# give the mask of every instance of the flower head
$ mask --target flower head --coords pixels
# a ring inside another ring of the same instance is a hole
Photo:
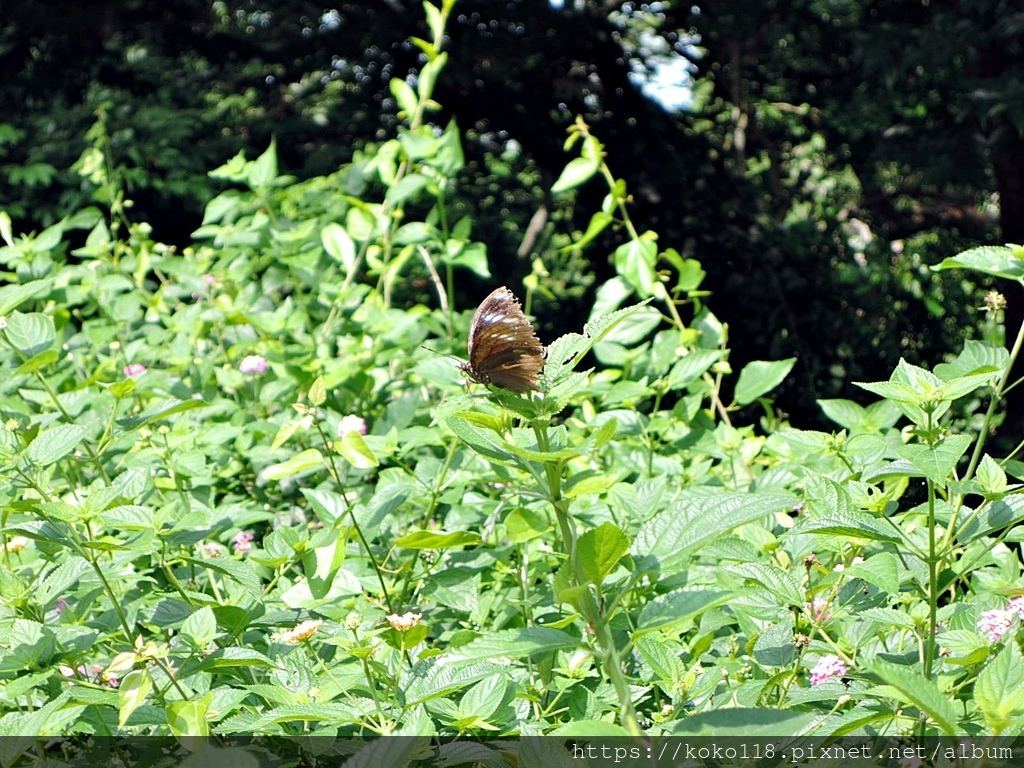
[[[239,553],[245,553],[251,551],[251,543],[254,539],[254,535],[247,531],[241,531],[232,538],[232,543],[236,552]]]
[[[207,542],[203,545],[203,549],[207,557],[214,559],[221,557],[225,548],[220,544],[216,542]]]
[[[821,622],[827,621],[830,617],[830,613],[828,609],[829,605],[828,600],[820,597],[815,597],[812,603],[805,604],[806,609],[812,614],[814,621]]]
[[[386,617],[387,620],[394,629],[400,632],[406,632],[419,624],[422,615],[418,613],[408,612],[402,615],[391,614]]]
[[[147,367],[143,364],[139,363],[133,363],[124,367],[123,371],[125,376],[128,378],[134,378],[143,374],[147,371]]]
[[[1006,609],[1009,613],[1014,614],[1019,619],[1024,619],[1024,595],[1023,595],[1012,598],[1009,602]]]
[[[268,362],[264,357],[257,355],[249,355],[242,359],[238,367],[240,372],[244,374],[262,374],[268,369]]]
[[[998,643],[1013,625],[1014,614],[1008,611],[999,609],[993,609],[982,613],[977,623],[978,629],[986,635],[990,643]]]
[[[24,536],[14,536],[9,538],[4,546],[4,550],[9,553],[13,553],[18,552],[25,548],[29,543],[29,539]]]
[[[349,432],[356,432],[364,436],[367,432],[367,425],[364,419],[354,414],[351,414],[344,417],[338,424],[337,433],[340,437]]]
[[[289,630],[281,634],[280,639],[282,642],[290,644],[297,644],[309,639],[318,632],[322,624],[322,620],[308,620],[299,624],[291,630]]]
[[[818,685],[834,677],[840,677],[847,674],[849,670],[845,663],[836,655],[829,654],[821,657],[815,665],[811,672],[810,682],[812,686]]]

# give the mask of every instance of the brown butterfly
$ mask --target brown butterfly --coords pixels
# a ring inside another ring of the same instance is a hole
[[[545,348],[540,342],[531,323],[523,313],[518,300],[508,288],[502,287],[494,291],[480,304],[472,320],[468,344],[469,363],[460,363],[459,368],[473,380],[481,384],[498,386],[515,392],[539,391],[537,381],[544,368]]]

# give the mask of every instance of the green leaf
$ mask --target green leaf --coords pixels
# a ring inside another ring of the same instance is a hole
[[[663,570],[682,567],[690,555],[701,547],[738,527],[792,507],[798,499],[790,494],[735,493],[716,493],[682,499],[645,522],[638,532],[630,549],[635,558],[656,557]]]
[[[119,727],[124,727],[133,712],[144,703],[152,689],[152,680],[147,670],[133,670],[124,676],[120,681],[118,688]]]
[[[577,157],[570,161],[563,170],[551,189],[551,194],[558,195],[573,189],[585,183],[600,171],[600,158],[592,157]]]
[[[972,439],[967,435],[952,435],[942,440],[937,446],[914,444],[899,445],[896,449],[897,454],[908,461],[934,483],[938,485],[945,485],[960,458],[970,446]]]
[[[459,648],[446,658],[450,661],[466,662],[500,658],[522,659],[559,650],[578,648],[580,644],[580,639],[560,630],[542,627],[529,627],[487,633],[467,645]]]
[[[975,477],[987,495],[997,495],[1005,493],[1008,485],[1006,473],[998,463],[987,454],[985,454],[978,466]]]
[[[866,420],[866,409],[853,401],[842,399],[821,399],[816,402],[828,418],[837,424],[849,430],[861,429]]]
[[[925,678],[919,670],[915,670],[877,658],[867,669],[898,693],[901,701],[916,707],[925,714],[948,736],[959,734],[957,713],[953,703],[948,696],[941,691],[936,681]]]
[[[61,424],[38,434],[29,446],[26,456],[31,463],[37,466],[47,466],[56,462],[73,451],[85,436],[85,430],[80,426],[73,424]]]
[[[424,756],[431,757],[430,738],[420,737],[376,738],[344,760],[344,768],[380,768],[384,766],[391,768],[404,768],[415,761],[419,764],[427,764],[419,762]]]
[[[211,606],[204,606],[198,610],[192,613],[183,623],[180,631],[182,635],[191,639],[196,648],[204,648],[212,642],[217,635],[217,628],[214,614]]]
[[[264,480],[281,480],[314,469],[322,468],[324,464],[322,454],[316,449],[311,448],[305,450],[283,462],[266,467],[260,474]]]
[[[479,534],[467,531],[460,531],[448,533],[427,531],[418,531],[398,538],[394,543],[396,546],[410,549],[423,550],[439,550],[469,546],[476,546],[483,542]]]
[[[630,737],[631,735],[625,728],[612,722],[593,720],[571,720],[547,733],[545,738],[534,737],[521,740],[522,746],[519,753],[521,765],[551,766],[556,765],[562,768],[571,768],[578,759],[573,757],[563,745],[562,738],[581,738]],[[530,762],[523,762],[525,755],[536,756],[539,752],[544,757]],[[587,763],[594,762],[588,759]]]
[[[395,98],[400,109],[410,115],[416,112],[418,101],[414,90],[405,81],[398,78],[392,78],[389,83],[389,87],[392,94]]]
[[[643,299],[654,295],[654,286],[657,281],[656,265],[658,252],[656,237],[651,233],[646,233],[640,237],[629,241],[619,246],[614,253],[614,261],[616,270]]]
[[[517,544],[525,542],[546,534],[552,527],[551,521],[542,514],[534,510],[526,508],[519,508],[512,511],[506,518],[504,522],[506,534],[510,542]]]
[[[780,601],[783,606],[801,606],[805,602],[799,586],[791,575],[776,566],[765,563],[744,563],[735,566],[731,566],[727,570],[759,585],[765,589]]]
[[[972,517],[965,526],[957,531],[957,538],[961,543],[966,543],[980,539],[996,531],[1004,530],[1024,520],[1024,495],[1016,493],[984,503]]]
[[[415,198],[429,183],[429,180],[423,175],[412,173],[404,177],[389,189],[385,196],[385,202],[396,208],[407,200]]]
[[[347,272],[351,272],[356,263],[356,247],[353,240],[345,228],[336,223],[329,223],[321,230],[321,242],[325,250],[332,259],[341,264]]]
[[[983,273],[1016,281],[1024,280],[1024,262],[1019,246],[981,246],[964,251],[954,257],[947,258],[931,269],[936,271],[960,268],[964,268]]]
[[[904,543],[896,530],[878,518],[860,511],[852,511],[828,513],[817,518],[807,520],[799,524],[793,532],[801,534],[814,533],[888,542],[895,544]]]
[[[1016,642],[1009,642],[996,656],[989,661],[977,676],[974,686],[974,699],[983,715],[991,733],[998,736],[1010,731],[1016,735],[1020,732],[1020,727],[1024,710],[1024,659]]]
[[[417,90],[421,100],[430,98],[433,94],[437,79],[447,62],[447,53],[442,51],[433,58],[428,61],[420,70],[417,82]]]
[[[668,647],[666,643],[660,641],[654,636],[635,638],[634,646],[636,650],[651,668],[657,678],[666,683],[674,685],[682,681],[687,673],[686,664],[679,658],[674,649]]]
[[[56,341],[56,329],[53,319],[49,316],[42,313],[23,313],[16,311],[7,316],[7,328],[3,331],[9,343],[26,359],[30,359],[50,349]]]
[[[891,595],[898,595],[900,586],[900,569],[896,556],[890,553],[885,552],[876,554],[868,558],[862,563],[853,565],[846,569],[845,574],[852,578],[859,578],[877,587],[884,592]]]
[[[738,707],[698,713],[675,723],[669,733],[673,736],[738,737],[750,739],[757,737],[768,737],[774,740],[781,734],[793,734],[810,735],[823,718],[818,711],[796,712],[787,710],[755,709]]]
[[[967,340],[962,351],[953,362],[937,364],[934,370],[935,374],[948,383],[954,379],[978,374],[991,373],[1001,373],[1009,361],[1009,353],[1005,347],[977,340]]]
[[[452,432],[479,454],[489,459],[502,463],[514,463],[514,454],[508,450],[508,444],[503,441],[490,431],[481,429],[468,421],[469,414],[461,414],[449,418],[446,422]]]
[[[779,361],[754,361],[747,364],[741,372],[735,390],[735,398],[737,403],[741,405],[747,405],[778,386],[785,378],[795,365],[796,357]]]
[[[189,562],[200,569],[208,569],[221,573],[241,585],[252,596],[257,598],[261,597],[262,584],[255,566],[247,561],[240,561],[226,558],[210,559],[202,559],[184,558],[185,562]]]
[[[794,644],[794,623],[792,615],[787,614],[777,623],[771,624],[758,634],[753,650],[753,657],[761,667],[767,670],[787,666],[794,660],[796,653],[796,648]]]
[[[210,732],[207,720],[207,713],[215,695],[211,691],[201,698],[189,701],[179,701],[170,703],[166,708],[167,724],[172,734],[179,737],[190,736],[209,736]]]
[[[732,590],[717,589],[709,587],[686,587],[658,597],[648,603],[640,613],[637,622],[637,628],[632,635],[634,639],[655,631],[664,630],[695,618],[700,614],[736,599],[736,592]]]
[[[669,390],[680,389],[699,377],[723,357],[723,352],[719,350],[696,349],[687,353],[674,364],[667,377],[667,386]]]
[[[406,708],[433,699],[448,697],[460,690],[467,688],[474,683],[489,676],[507,677],[508,669],[490,661],[485,662],[463,663],[457,655],[443,657],[432,657],[424,659],[417,663],[408,675],[402,676],[409,686],[405,689]]]
[[[344,434],[334,445],[338,452],[349,464],[358,469],[368,469],[378,466],[378,460],[359,432],[355,431],[349,431]]]
[[[300,490],[310,504],[319,521],[326,527],[333,527],[336,521],[348,512],[344,497],[338,493],[321,488],[314,489],[302,488]]]
[[[603,581],[617,566],[620,560],[629,551],[629,539],[619,527],[609,522],[605,522],[597,528],[586,531],[578,540],[577,555],[584,574],[590,583],[599,586]]]
[[[162,401],[147,409],[137,416],[121,418],[117,420],[118,425],[129,431],[134,430],[151,423],[165,418],[195,409],[208,407],[207,403],[201,400],[191,399],[183,401],[172,397]]]
[[[276,150],[276,139],[272,139],[266,151],[251,164],[247,176],[247,182],[251,189],[255,190],[266,189],[274,183],[278,175],[278,168]]]
[[[48,294],[52,288],[52,280],[34,280],[21,284],[13,284],[0,287],[0,317],[9,315],[20,305],[32,299]]]

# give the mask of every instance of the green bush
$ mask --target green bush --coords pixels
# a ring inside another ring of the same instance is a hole
[[[618,276],[603,286],[587,327],[551,342],[538,394],[462,386],[457,367],[437,351],[462,347],[470,315],[454,308],[456,280],[468,270],[487,277],[487,258],[467,219],[449,222],[446,193],[462,164],[457,126],[437,129],[424,121],[445,57],[439,48],[449,4],[429,14],[435,39],[419,43],[429,59],[416,87],[394,84],[409,128],[331,176],[297,183],[278,173],[274,146],[253,162],[239,156],[210,175],[233,186],[211,201],[194,246],[179,254],[149,239],[145,224],[126,224],[116,183],[105,188],[110,218],[91,208],[33,236],[15,237],[2,217],[0,389],[0,537],[0,734],[618,735],[729,732],[745,735],[878,733],[932,735],[1017,732],[1022,724],[1019,584],[1022,501],[1015,483],[1024,465],[984,454],[985,439],[1018,349],[976,340],[931,372],[902,362],[888,381],[862,385],[881,399],[868,408],[839,399],[820,403],[840,432],[799,431],[774,416],[768,396],[795,361],[758,361],[732,372],[726,330],[703,302],[701,267],[631,226],[626,189],[609,173],[600,143],[581,122],[568,143],[579,151],[554,189],[560,193],[597,177],[610,191],[587,236],[614,225],[625,236],[614,256]],[[970,250],[942,265],[1021,281],[1020,248]],[[992,403],[975,437],[950,430],[953,402],[972,395]],[[435,292],[437,307],[400,305],[412,274]],[[100,183],[117,175],[99,163],[89,171]],[[740,421],[757,408],[759,424]]]

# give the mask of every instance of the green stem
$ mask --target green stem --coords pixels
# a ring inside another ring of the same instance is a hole
[[[561,462],[545,462],[545,473],[548,484],[549,495],[568,555],[573,586],[580,590],[576,605],[594,638],[600,653],[604,673],[615,689],[620,703],[620,722],[632,736],[643,736],[632,702],[632,694],[621,666],[621,658],[606,616],[602,612],[593,592],[590,588],[577,554],[577,538],[575,526],[569,511],[569,501],[561,496]],[[551,451],[545,423],[534,421],[530,423],[537,438],[539,450],[546,452]]]

